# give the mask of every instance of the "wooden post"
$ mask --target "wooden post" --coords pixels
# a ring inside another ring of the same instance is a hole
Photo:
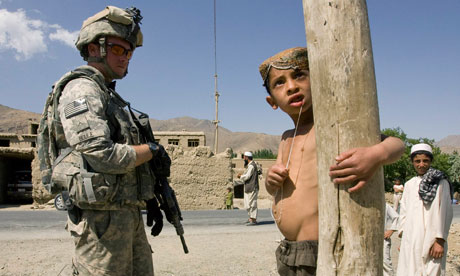
[[[366,3],[365,0],[334,0],[325,1],[303,0],[303,4],[309,60],[317,149],[319,193],[319,251],[317,275],[382,275],[384,199],[383,170],[381,168],[363,189],[351,194],[347,192],[349,186],[333,184],[328,175],[329,168],[338,154],[352,148],[374,145],[380,142],[380,127],[373,59]]]

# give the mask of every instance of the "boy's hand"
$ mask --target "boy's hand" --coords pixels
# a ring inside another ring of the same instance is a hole
[[[282,186],[285,180],[288,176],[288,170],[284,165],[280,164],[276,164],[269,168],[269,169],[267,173],[266,180],[266,184],[267,192],[268,192],[272,195],[274,195],[278,189]]]
[[[330,175],[333,179],[334,183],[339,184],[351,183],[357,181],[357,185],[347,190],[350,192],[354,192],[362,188],[373,175],[379,166],[392,163],[398,160],[404,152],[405,147],[403,142],[398,138],[389,136],[381,142],[373,146],[353,149],[340,154],[336,159],[336,164],[330,167]]]
[[[392,235],[394,231],[395,230],[386,230],[384,233],[384,239],[389,239]]]
[[[334,159],[338,162],[330,167],[329,177],[332,177],[335,184],[346,184],[358,181],[356,185],[348,189],[348,192],[355,192],[362,188],[374,174],[381,164],[381,156],[379,156],[379,149],[375,146],[368,147],[356,148],[342,153]]]

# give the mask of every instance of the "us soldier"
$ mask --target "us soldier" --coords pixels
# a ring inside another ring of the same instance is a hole
[[[67,185],[73,205],[68,207],[69,215],[66,228],[74,238],[75,246],[75,255],[73,259],[73,275],[153,275],[152,251],[147,239],[141,212],[147,200],[154,200],[154,184],[155,178],[147,162],[164,149],[153,143],[146,143],[139,130],[135,113],[131,111],[130,105],[115,92],[115,79],[121,79],[127,75],[129,62],[136,47],[142,46],[143,38],[139,25],[142,18],[138,9],[134,8],[124,9],[110,6],[84,21],[75,45],[87,64],[64,75],[54,86],[54,102],[56,110],[54,126],[50,130],[55,138],[58,159],[52,173],[52,183]],[[152,233],[158,234],[162,227],[162,215],[158,208]]]

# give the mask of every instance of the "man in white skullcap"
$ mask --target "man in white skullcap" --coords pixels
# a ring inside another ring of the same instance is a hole
[[[399,223],[399,236],[402,237],[397,272],[397,276],[434,276],[445,275],[445,271],[447,250],[447,239],[453,215],[453,211],[451,205],[451,193],[450,185],[444,173],[431,167],[433,159],[432,149],[430,145],[422,143],[412,146],[411,151],[411,160],[417,175],[411,179],[406,183],[401,201]]]
[[[238,185],[238,182],[244,184],[244,208],[247,210],[249,218],[246,225],[252,226],[257,224],[257,211],[258,213],[257,204],[257,200],[259,189],[259,182],[257,168],[257,164],[253,160],[253,156],[251,152],[246,151],[243,156],[246,169],[243,175],[239,174],[238,177],[240,181],[236,181],[234,185]]]

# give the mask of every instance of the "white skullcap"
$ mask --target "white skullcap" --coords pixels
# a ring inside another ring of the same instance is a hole
[[[247,151],[249,152],[245,152],[244,155],[248,157],[252,157],[253,156],[251,152]]]
[[[432,154],[432,149],[430,145],[424,143],[420,143],[420,144],[413,145],[411,148],[411,154],[418,151],[424,151],[428,152]]]

